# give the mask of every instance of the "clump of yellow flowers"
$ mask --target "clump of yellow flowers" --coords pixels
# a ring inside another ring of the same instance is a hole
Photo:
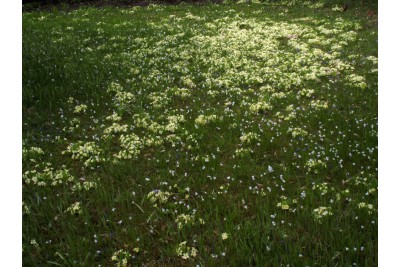
[[[187,242],[185,241],[179,244],[176,250],[177,255],[181,257],[183,259],[188,259],[191,257],[196,257],[197,255],[198,250],[194,247],[187,246]]]
[[[127,267],[128,265],[129,258],[131,257],[131,254],[128,252],[121,249],[115,252],[114,253],[111,258],[112,261],[115,262],[117,267]]]

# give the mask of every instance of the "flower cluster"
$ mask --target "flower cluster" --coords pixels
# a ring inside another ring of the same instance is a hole
[[[132,255],[129,252],[122,249],[113,253],[112,257],[111,258],[112,261],[115,262],[116,266],[119,267],[127,267],[129,262]]]
[[[75,143],[71,143],[63,153],[70,153],[72,154],[71,158],[74,159],[80,160],[84,160],[84,166],[88,166],[94,163],[104,162],[105,158],[101,156],[102,154],[102,150],[96,143],[92,141],[88,142],[79,141]]]
[[[66,184],[74,181],[76,179],[70,173],[68,169],[53,170],[55,169],[49,165],[44,168],[43,171],[31,170],[25,172],[22,177],[26,184],[31,184],[41,186],[54,186]]]
[[[293,138],[296,138],[298,136],[304,137],[307,136],[308,132],[305,130],[301,128],[297,127],[295,128],[290,128],[288,129],[288,133],[291,133]]]
[[[216,120],[218,119],[216,115],[207,115],[209,116],[203,115],[199,115],[195,120],[195,124],[200,125],[206,125],[212,122],[218,121]]]
[[[258,103],[251,104],[249,108],[250,111],[254,113],[265,112],[263,111],[271,110],[272,108],[272,106],[266,102],[256,102]]]
[[[247,133],[243,133],[240,138],[241,142],[245,144],[250,144],[254,142],[260,141],[260,137],[257,133],[251,132]]]
[[[333,215],[333,212],[331,211],[331,207],[324,207],[322,206],[313,210],[313,216],[316,221],[321,223],[323,218]]]
[[[309,159],[306,163],[306,165],[308,172],[315,172],[313,173],[318,174],[321,168],[322,169],[323,169],[327,167],[326,163],[319,159],[317,160],[313,159]]]
[[[80,202],[76,202],[69,207],[67,209],[65,212],[65,213],[69,213],[73,215],[78,214],[82,214],[81,204]]]
[[[176,254],[181,257],[181,258],[186,260],[190,258],[191,257],[193,258],[197,256],[197,254],[198,250],[194,247],[187,246],[187,241],[184,241],[180,243],[176,249]]]
[[[179,214],[175,221],[177,223],[178,227],[178,229],[182,229],[184,225],[191,225],[193,224],[195,220],[195,216],[194,215],[184,214]]]
[[[83,113],[87,110],[88,107],[86,106],[88,105],[82,104],[75,106],[74,111],[74,113],[78,114]]]
[[[141,151],[142,145],[142,143],[140,139],[136,134],[132,133],[133,134],[125,135],[121,135],[120,137],[121,147],[124,149],[120,151],[115,155],[117,158],[124,159],[133,159],[137,158]]]
[[[149,192],[147,196],[151,203],[157,203],[157,202],[161,204],[162,203],[166,203],[171,195],[171,193],[167,191],[164,192],[160,190],[154,190],[150,192]]]

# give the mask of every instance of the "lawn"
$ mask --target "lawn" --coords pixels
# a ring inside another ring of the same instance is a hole
[[[367,10],[356,7],[343,12],[330,8],[314,8],[303,6],[276,6],[261,4],[166,5],[126,8],[82,8],[67,11],[23,12],[23,168],[22,172],[23,210],[23,263],[29,266],[377,266],[377,204],[378,50],[376,18],[367,15]]]

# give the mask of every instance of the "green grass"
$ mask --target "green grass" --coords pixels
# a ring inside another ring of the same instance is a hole
[[[123,266],[125,261],[130,266],[377,266],[377,26],[364,9],[353,9],[344,13],[326,9],[261,5],[208,5],[190,5],[137,7],[130,9],[105,8],[101,9],[83,8],[69,12],[36,12],[23,14],[23,261],[26,266]]]

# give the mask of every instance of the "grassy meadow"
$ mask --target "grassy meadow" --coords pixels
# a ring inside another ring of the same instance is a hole
[[[82,8],[67,11],[23,12],[23,168],[22,172],[23,210],[23,261],[26,266],[358,266],[377,266],[378,183],[377,156],[378,44],[376,18],[367,16],[367,10],[356,8],[341,13],[338,9],[297,6],[277,6],[258,4],[212,4],[196,5],[183,4],[172,6],[154,5],[130,8]]]

